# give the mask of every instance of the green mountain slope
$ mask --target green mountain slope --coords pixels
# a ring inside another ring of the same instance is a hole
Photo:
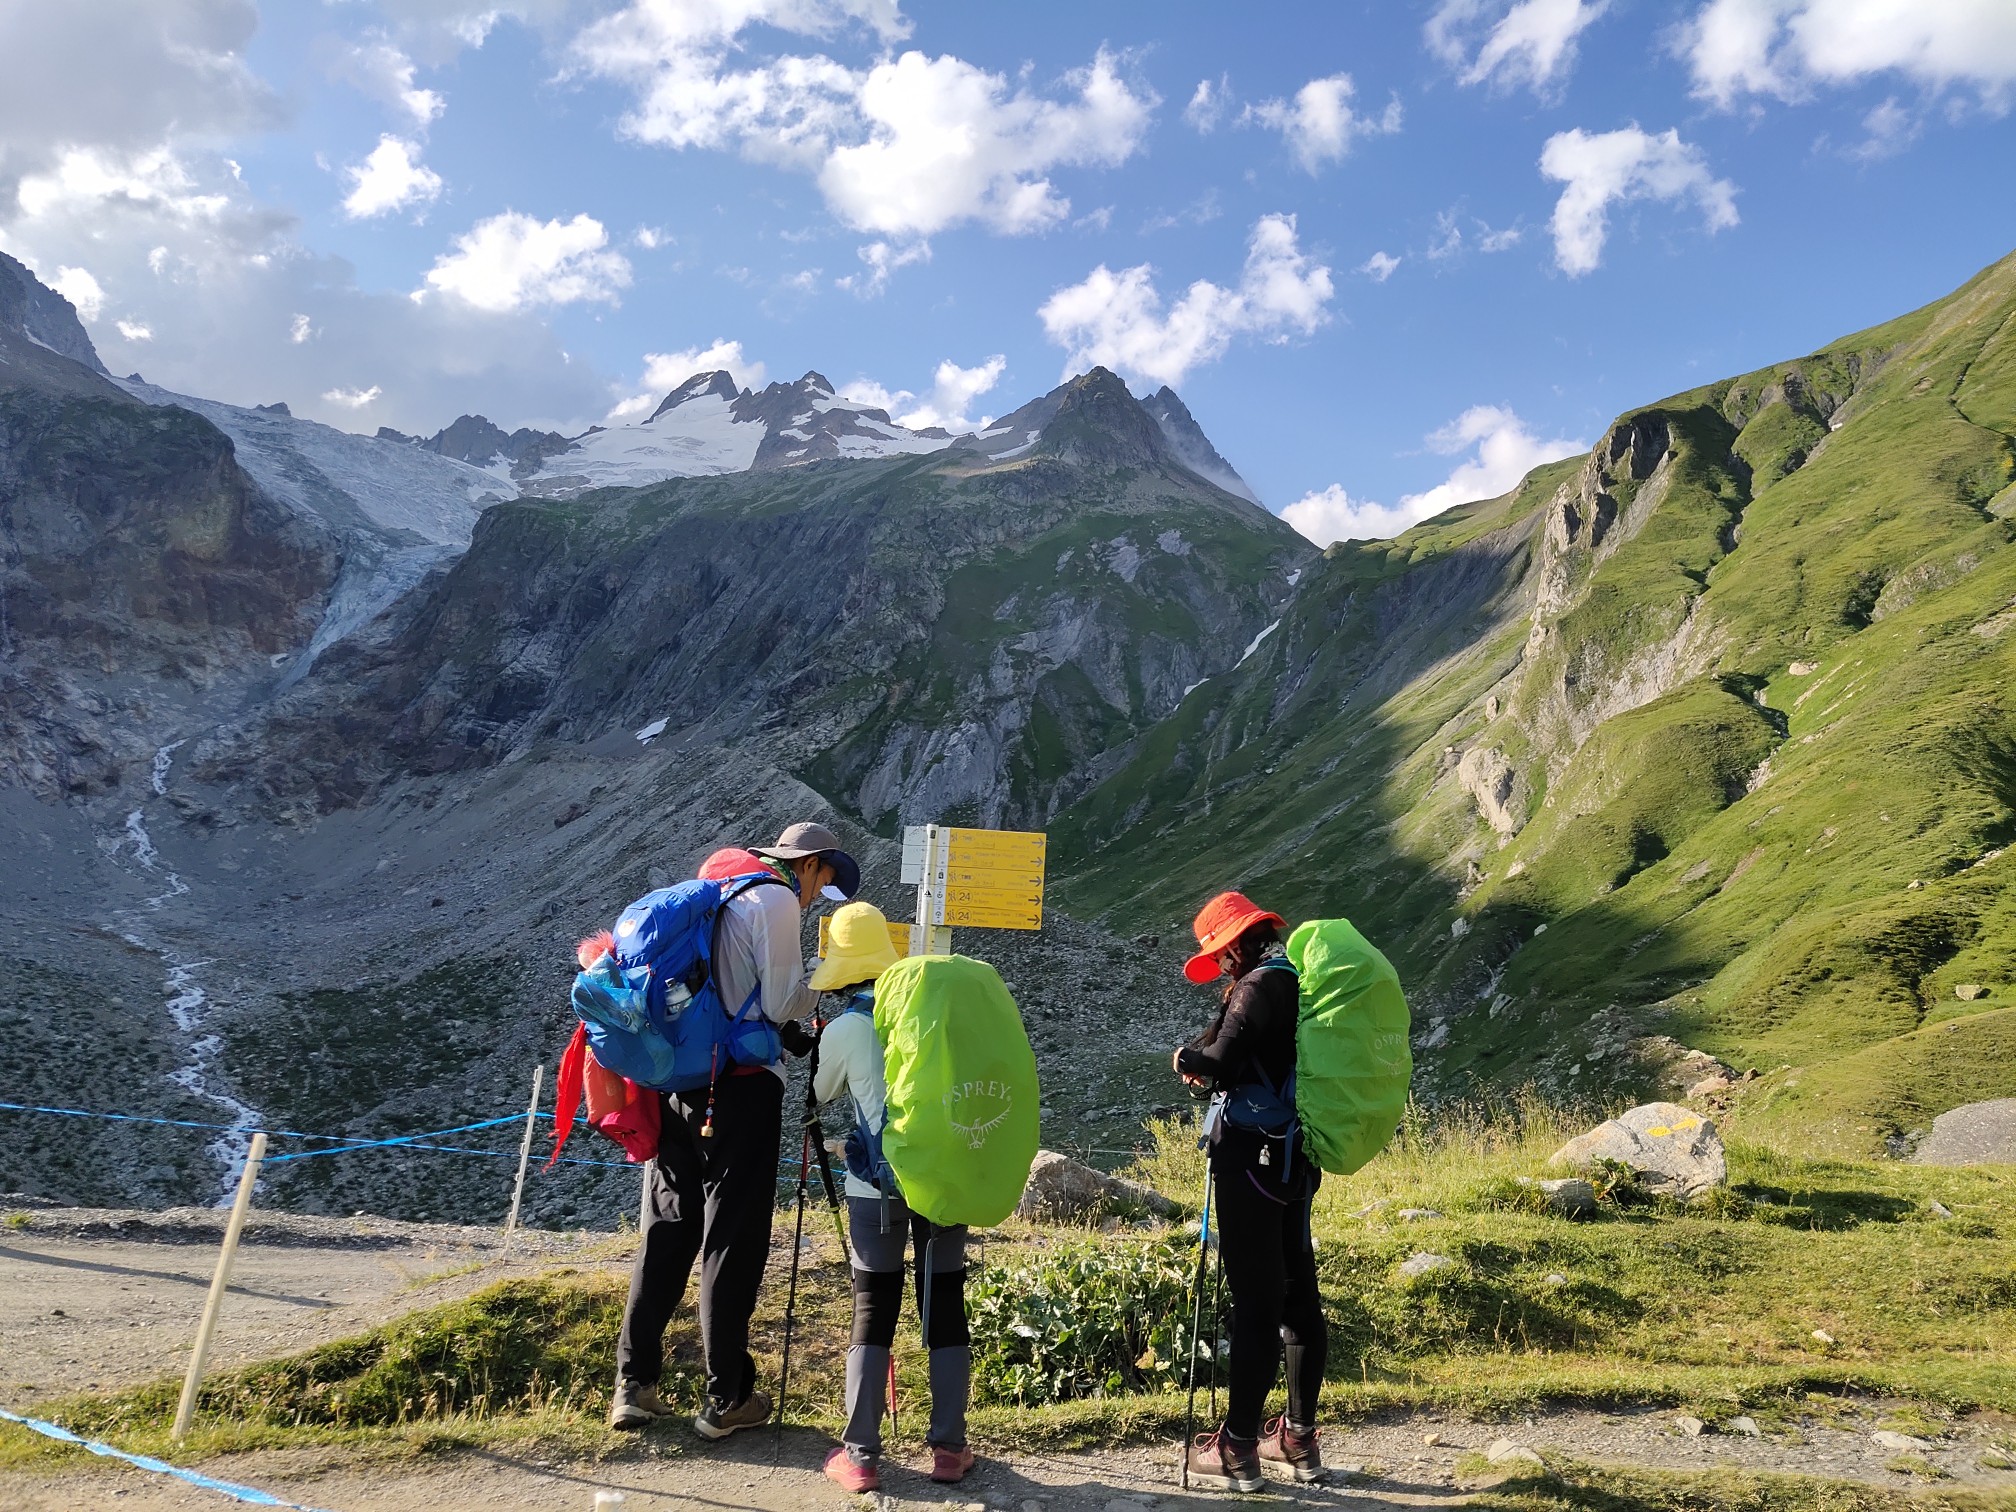
[[[1762,1074],[1734,1115],[1802,1129],[1815,1143],[1869,1148],[1959,1102],[2016,1092],[2016,905],[2007,899],[2016,802],[2016,257],[1933,305],[1807,357],[1679,395],[1619,418],[1589,456],[1539,469],[1508,496],[1446,513],[1392,542],[1339,544],[1304,579],[1278,630],[1240,668],[1203,686],[1060,822],[1069,904],[1125,927],[1177,932],[1205,894],[1240,883],[1291,914],[1349,913],[1394,954],[1412,991],[1429,1088],[1530,1076],[1584,1091],[1623,1090],[1650,1077],[1642,1037],[1664,1034]]]

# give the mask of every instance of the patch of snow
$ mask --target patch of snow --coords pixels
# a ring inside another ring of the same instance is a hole
[[[800,441],[808,441],[812,439],[810,432],[794,427],[782,429],[779,434]]]
[[[651,741],[664,733],[670,721],[665,718],[661,718],[646,725],[635,732],[636,739],[641,743],[648,745]]]
[[[1250,658],[1279,626],[1282,621],[1278,618],[1261,630],[1246,646],[1239,659],[1239,664]]]
[[[1209,680],[1205,678],[1186,686],[1179,701],[1183,698],[1187,698],[1189,694]]]
[[[1303,569],[1297,568],[1288,572],[1286,576],[1286,581],[1288,585],[1292,587],[1297,585],[1303,575]]]
[[[1007,449],[992,453],[992,457],[996,460],[1007,460],[1028,452],[1036,443],[1039,433],[1031,432],[1028,440],[1016,446]]]
[[[610,486],[639,487],[674,477],[708,476],[749,470],[769,427],[761,421],[736,421],[730,401],[710,392],[690,399],[647,423],[611,427],[582,436],[568,450],[547,458],[528,482],[531,491],[542,492],[540,481],[572,489]]]

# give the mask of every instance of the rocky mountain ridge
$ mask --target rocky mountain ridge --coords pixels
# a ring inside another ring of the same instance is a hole
[[[638,892],[686,874],[705,851],[814,816],[841,827],[898,918],[894,847],[849,812],[1038,823],[1276,615],[1308,546],[1271,515],[1196,476],[1117,378],[1097,372],[1051,395],[1048,443],[1002,459],[927,436],[927,453],[796,465],[542,498],[466,461],[501,443],[476,420],[427,445],[347,435],[262,405],[248,410],[103,377],[17,332],[0,331],[0,409],[34,422],[0,427],[1,623],[17,636],[6,669],[0,833],[0,1078],[40,1102],[181,1118],[193,1127],[112,1126],[83,1153],[62,1128],[21,1130],[0,1185],[67,1199],[210,1200],[260,1122],[362,1135],[466,1122],[468,1104],[517,1104],[531,1065],[564,1042],[570,943]],[[1187,999],[1145,961],[1117,967],[1118,941],[1055,914],[1041,937],[968,940],[1016,980],[1047,1065],[1053,1114],[1080,1137],[1125,1137],[1142,1053],[1125,1031],[1180,1032]],[[455,1211],[488,1168],[378,1156],[276,1171],[273,1200],[327,1210]],[[817,374],[732,401],[705,375],[662,410],[660,425],[708,408],[770,441],[811,406],[835,448],[853,421]],[[556,1175],[535,1211],[610,1210],[605,1175]],[[1132,1013],[1110,1025],[1073,1021],[1101,991],[1124,992]],[[646,747],[633,732],[662,721],[669,732]],[[108,578],[78,576],[89,554]]]

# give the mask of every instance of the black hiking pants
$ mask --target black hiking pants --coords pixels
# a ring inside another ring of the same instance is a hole
[[[709,1396],[727,1407],[743,1403],[756,1385],[756,1366],[748,1348],[749,1322],[767,1263],[777,1189],[783,1084],[775,1074],[724,1076],[716,1084],[712,1138],[700,1139],[707,1093],[662,1094],[659,1154],[647,1170],[644,1226],[618,1345],[618,1374],[641,1384],[657,1383],[663,1371],[663,1333],[682,1299],[696,1256],[700,1261],[698,1312]]]
[[[1327,1329],[1318,1288],[1310,1223],[1312,1194],[1281,1202],[1263,1188],[1271,1171],[1255,1172],[1237,1163],[1214,1164],[1218,1212],[1215,1218],[1232,1312],[1229,1383],[1224,1430],[1238,1440],[1257,1438],[1266,1399],[1281,1368],[1285,1345],[1287,1373],[1287,1417],[1300,1428],[1313,1427],[1327,1355]]]

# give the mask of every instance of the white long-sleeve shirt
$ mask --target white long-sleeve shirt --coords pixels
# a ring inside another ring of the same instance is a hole
[[[716,972],[726,1014],[732,1019],[753,989],[760,989],[757,1010],[777,1025],[806,1017],[819,996],[808,985],[809,971],[802,956],[802,914],[791,884],[752,886],[730,898],[721,908]],[[781,1064],[772,1068],[781,1079],[784,1075]]]
[[[851,1096],[860,1122],[872,1133],[880,1132],[886,1120],[886,1089],[882,1051],[870,1013],[849,1011],[830,1021],[821,1034],[818,1065],[813,1082],[814,1095],[822,1104],[845,1093]],[[873,1198],[881,1195],[875,1187],[849,1173],[844,1180],[847,1196]]]

